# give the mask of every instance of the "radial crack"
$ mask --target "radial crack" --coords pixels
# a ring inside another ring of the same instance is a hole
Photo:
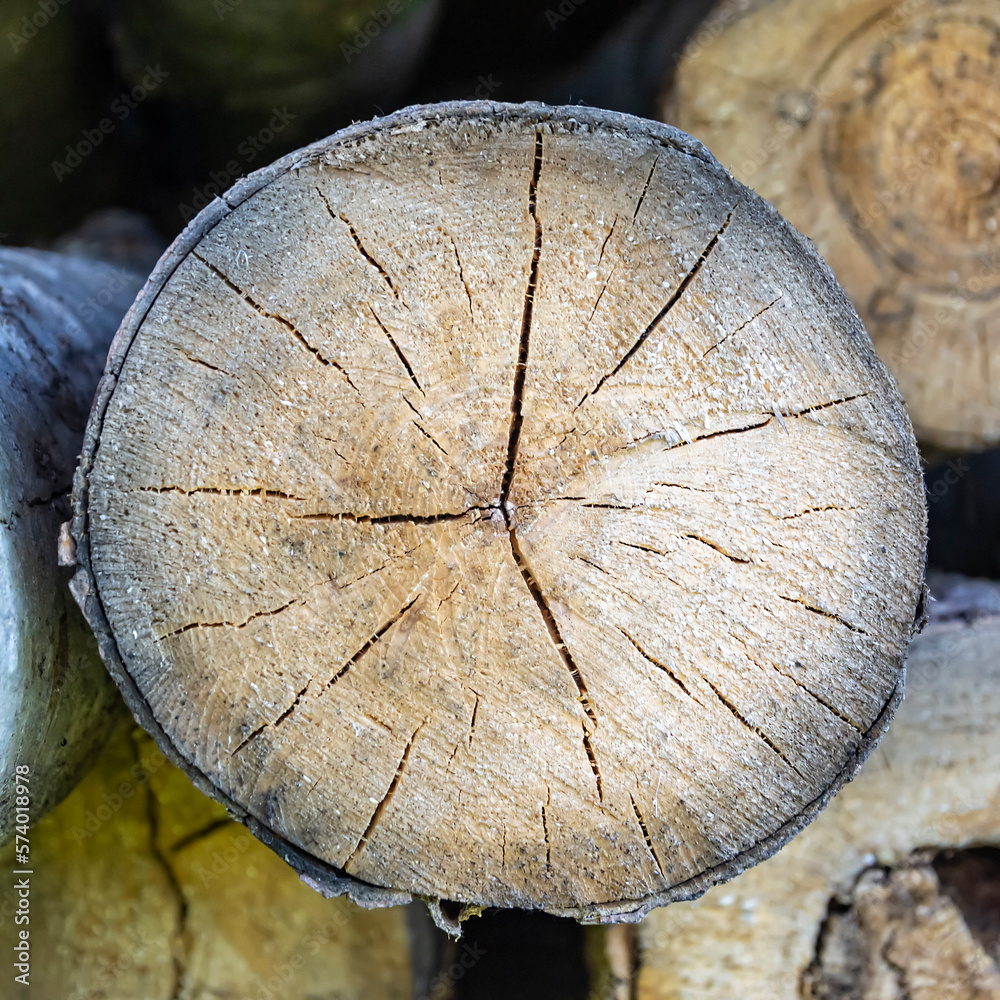
[[[525,583],[541,614],[551,640],[578,689],[578,699],[587,718],[583,721],[583,742],[597,781],[599,799],[603,802],[602,780],[587,728],[588,719],[596,730],[597,718],[584,681],[563,638],[550,608],[522,552],[511,517],[508,504],[523,421],[523,397],[528,359],[534,298],[537,286],[543,231],[537,210],[537,194],[544,154],[542,132],[536,132],[532,170],[528,188],[528,213],[534,224],[534,239],[524,300],[518,356],[515,372],[511,405],[511,420],[508,441],[507,456],[498,505],[507,527],[513,557]]]
[[[464,276],[464,272],[457,245],[452,235],[449,233],[447,234],[452,245],[460,279],[466,294],[469,308],[470,318],[474,319],[474,310],[471,292]]]
[[[213,264],[195,251],[191,251],[192,255],[199,260],[220,280],[236,293],[252,308],[262,316],[277,322],[286,328],[295,338],[298,342],[325,366],[331,366],[340,372],[351,387],[360,397],[360,392],[357,388],[344,368],[335,361],[324,356],[319,350],[312,346],[295,325],[286,318],[263,307],[246,292],[236,284],[223,272]]]
[[[335,213],[326,196],[320,188],[316,187],[315,189],[322,200],[331,219],[338,221],[346,225],[358,252],[363,256],[366,261],[378,271],[381,277],[386,283],[395,298],[399,299],[399,294],[389,275],[383,267],[365,248],[357,232],[344,213]]]
[[[700,704],[691,692],[683,682],[670,668],[647,653],[632,636],[619,626],[618,629],[621,633],[632,645],[644,659],[665,673],[682,691],[686,695]]]
[[[755,313],[751,317],[730,333],[721,338],[718,342],[710,347],[703,355],[703,359],[709,355],[712,351],[716,350],[726,341],[730,339],[747,327],[751,323],[770,309],[783,297],[780,293],[778,296]]]
[[[434,446],[446,456],[448,456],[448,453],[436,440],[416,419],[411,421],[421,434],[427,438]]]
[[[336,590],[343,590],[358,583],[362,580],[386,569],[389,563],[385,563],[363,573],[359,576],[338,585],[331,575],[328,582],[332,584]]]
[[[541,806],[541,814],[543,830],[543,834],[546,847],[546,866],[548,869],[551,865],[551,844],[549,835],[546,810],[551,801],[551,789],[549,789],[547,803]]]
[[[602,243],[597,266],[599,267],[602,261],[607,246],[615,230],[619,217],[618,213],[616,213],[612,224]]]
[[[865,630],[853,624],[835,613],[827,611],[819,607],[810,604],[802,598],[795,598],[780,594],[776,595],[781,599],[792,603],[796,603],[802,606],[812,613],[831,619],[839,623],[853,632],[864,635],[869,635]]]
[[[395,340],[385,325],[372,306],[368,303],[368,308],[376,322],[387,338],[411,380],[423,396],[423,390],[415,375],[412,367]]]
[[[601,300],[606,291],[608,286],[614,275],[618,262],[616,261],[608,278],[603,284],[601,289],[595,301],[585,327],[585,332],[588,330]]]
[[[539,262],[542,244],[542,228],[537,212],[537,191],[543,159],[543,142],[541,133],[536,131],[533,167],[528,192],[528,212],[534,224],[534,239],[524,300],[518,356],[515,372],[511,405],[511,419],[509,432],[506,464],[501,485],[500,508],[505,511],[510,491],[523,419],[522,405],[528,358],[534,297],[537,285]]]
[[[295,605],[298,601],[292,600],[277,608],[254,613],[242,622],[221,621],[217,622],[193,622],[158,637],[157,641],[162,641],[195,628],[209,628],[230,627],[238,629],[244,628],[251,622],[259,618],[276,615]]]
[[[814,512],[820,512],[828,510],[851,511],[861,509],[856,506],[843,507],[835,504],[830,504],[822,506],[810,507],[793,514],[777,517],[781,520],[795,519]]]
[[[398,622],[403,618],[419,599],[419,593],[394,616],[374,633],[344,664],[333,676],[326,686],[327,689],[335,685],[347,672],[355,664]]]
[[[242,751],[247,745],[253,741],[270,725],[266,722],[259,726],[243,739],[231,753],[230,756],[234,757]]]
[[[164,486],[160,487],[136,487],[125,492],[147,492],[160,494],[169,493],[177,493],[183,495],[213,495],[230,497],[235,496],[259,496],[269,499],[279,499],[306,503],[311,502],[309,499],[288,494],[280,491],[257,487],[228,489],[226,488],[196,487],[190,489],[174,486]]]
[[[379,516],[357,515],[347,512],[325,512],[297,515],[288,515],[291,520],[338,522],[344,521],[349,523],[366,524],[382,524],[405,523],[426,525],[462,519],[475,511],[485,511],[491,508],[475,506],[453,513],[449,512],[432,515],[396,514]]]
[[[636,205],[632,222],[635,223],[638,215],[647,193],[651,182],[659,161],[657,156],[652,165]]]
[[[452,598],[459,588],[461,582],[456,582],[447,595],[438,602],[437,608],[439,611],[443,604]]]
[[[678,483],[664,482],[654,482],[652,486],[666,487],[671,488],[678,488],[687,490],[712,494],[717,494],[720,490],[712,489],[706,489]],[[646,489],[647,493],[652,492],[652,489]]]
[[[349,866],[353,863],[370,838],[381,817],[394,795],[406,767],[413,744],[419,732],[427,720],[426,720],[416,728],[408,742],[387,790],[373,812],[366,828],[354,849],[343,865],[345,870],[349,870]]]
[[[843,722],[856,730],[863,735],[866,731],[864,727],[859,724],[841,711],[828,701],[817,694],[805,684],[793,677],[789,677],[797,686],[824,708]],[[786,677],[790,675],[782,674]]]
[[[521,550],[515,530],[512,526],[509,530],[510,541],[515,561],[521,573],[526,585],[540,612],[551,640],[569,672],[578,690],[578,698],[587,717],[596,729],[598,722],[595,711],[591,702],[586,684],[562,636],[548,603]]]
[[[668,553],[658,549],[637,543],[631,543],[619,540],[618,543],[624,546],[665,557]]]
[[[649,832],[643,817],[634,798],[630,793],[629,795],[632,805],[634,813],[638,822],[648,849],[657,867],[662,878],[666,879],[663,867],[653,845]]]
[[[704,681],[714,693],[718,699],[742,725],[752,732],[762,741],[796,773],[805,780],[804,776],[768,736],[758,727],[749,722],[738,710],[733,703],[728,700],[711,681],[703,677]]]
[[[715,543],[696,534],[684,534],[682,537],[694,540],[713,549],[734,563],[739,564],[750,564],[753,560],[738,558],[725,551],[722,547]]]
[[[797,411],[786,411],[785,416],[797,417],[823,409],[853,401],[857,399],[867,397],[871,393],[866,391],[852,395],[839,398],[822,403],[807,407]]]
[[[767,425],[775,418],[773,413],[757,414],[760,418],[758,422],[742,426],[715,431],[701,435],[697,435],[688,439],[683,439],[665,446],[664,451],[692,445],[701,441],[708,440],[727,435],[744,433],[758,429]],[[663,431],[655,431],[633,440],[612,450],[609,454],[629,449],[650,440],[662,438]],[[788,414],[793,417],[799,414]]]
[[[587,398],[596,394],[607,380],[617,374],[641,347],[653,332],[666,317],[685,292],[713,251],[727,229],[736,210],[741,202],[739,200],[731,210],[720,228],[712,238],[702,253],[692,266],[658,314],[654,318],[618,363],[614,369],[603,376],[592,390],[584,395],[574,409],[579,409]]]
[[[481,697],[477,692],[473,691],[475,695],[476,699],[471,718],[468,736],[468,745],[471,747],[479,709],[480,705]]]
[[[286,720],[295,710],[308,689],[311,679],[298,691],[294,700],[290,706],[278,716],[271,726],[271,728],[276,728],[286,721]]]
[[[177,347],[176,350],[189,361],[193,363],[235,379],[236,377],[230,372],[193,355],[182,348]]]
[[[592,746],[589,734],[584,724],[582,737],[585,750],[594,775],[595,776],[599,802],[603,803],[603,781],[595,753]]]
[[[606,575],[611,575],[608,570],[598,564],[585,556],[578,555],[574,555],[570,558],[580,561]]]

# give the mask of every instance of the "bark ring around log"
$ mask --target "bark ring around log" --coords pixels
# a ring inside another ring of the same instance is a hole
[[[117,335],[93,411],[75,484],[73,533],[81,566],[72,586],[131,710],[175,763],[322,892],[377,906],[423,897],[443,926],[457,927],[440,905],[533,907],[589,921],[637,920],[652,907],[695,896],[768,856],[809,822],[860,766],[902,698],[904,656],[921,600],[925,513],[915,441],[896,389],[825,263],[766,203],[732,180],[698,142],[670,127],[595,109],[461,102],[418,107],[349,128],[248,177],[199,215],[164,256]]]

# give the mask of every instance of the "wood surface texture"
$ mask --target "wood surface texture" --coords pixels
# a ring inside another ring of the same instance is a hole
[[[771,859],[695,901],[661,909],[639,925],[638,1000],[884,1000],[996,1000],[1000,995],[1000,744],[997,737],[1000,696],[1000,619],[995,612],[978,620],[932,623],[913,643],[908,663],[906,697],[887,736],[855,781],[841,792],[817,821]]]
[[[458,103],[417,108],[348,129],[251,176],[206,210],[164,256],[113,346],[76,482],[74,532],[82,564],[74,586],[133,712],[192,776],[325,891],[383,904],[415,896],[478,905],[536,907],[589,920],[634,919],[657,903],[689,897],[768,855],[812,818],[876,743],[902,690],[902,662],[921,604],[925,513],[916,448],[902,401],[843,292],[812,248],[763,201],[732,179],[698,142],[666,126],[593,109]]]
[[[366,912],[345,899],[325,900],[302,884],[292,870],[237,823],[229,820],[222,806],[200,794],[132,720],[122,718],[93,767],[62,803],[31,829],[31,985],[5,994],[29,1000],[412,1000],[412,976],[405,908]],[[13,951],[19,928],[14,923],[15,890],[8,884],[0,893],[0,944]],[[8,871],[18,867],[12,843],[0,851],[0,861]]]

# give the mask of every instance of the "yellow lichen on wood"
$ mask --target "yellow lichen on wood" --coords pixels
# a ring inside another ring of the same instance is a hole
[[[130,720],[117,729],[97,763],[65,801],[30,830],[30,986],[17,994],[33,1000],[193,1000],[208,997],[238,997],[259,1000],[336,997],[340,1000],[409,1000],[411,989],[409,948],[402,909],[365,911],[344,899],[325,900],[299,881],[295,873],[201,793],[160,752],[150,738]],[[2,906],[2,940],[12,948],[16,931],[10,906]],[[15,868],[12,844],[0,854],[5,871]]]

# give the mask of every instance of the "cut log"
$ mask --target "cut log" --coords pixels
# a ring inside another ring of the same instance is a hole
[[[0,463],[0,667],[3,675],[3,697],[0,701],[0,844],[12,836],[15,821],[14,780],[16,765],[29,767],[30,818],[33,822],[66,794],[109,730],[120,702],[98,655],[96,642],[65,588],[70,573],[57,567],[58,526],[68,518],[70,487],[87,417],[113,334],[143,279],[121,268],[39,251],[0,248],[0,434],[4,442]]]
[[[635,918],[656,904],[693,895],[770,854],[814,816],[878,740],[902,690],[901,662],[921,604],[925,509],[915,445],[901,400],[842,291],[806,242],[687,135],[614,112],[482,103],[427,106],[349,128],[250,177],[198,218],[160,263],[112,348],[77,475],[74,528],[81,566],[73,585],[132,710],[169,755],[320,888],[379,904],[409,899],[538,908],[591,920]]]
[[[857,778],[807,831],[762,865],[693,902],[679,904],[653,914],[639,926],[641,965],[638,1000],[731,1000],[734,996],[781,1000],[997,1000],[1000,996],[1000,747],[1000,615],[983,611],[981,597],[989,588],[982,583],[961,593],[954,585],[943,616],[914,641],[909,657],[906,699],[888,735]],[[953,617],[955,602],[976,593],[969,623]]]
[[[227,816],[220,805],[199,794],[134,723],[127,719],[117,728],[94,766],[70,795],[31,831],[30,989],[9,994],[39,1000],[172,1000],[180,998],[227,997],[251,1000],[411,1000],[411,964],[404,909],[369,913],[344,900],[324,900],[298,881],[295,873]],[[17,899],[9,881],[0,894],[0,942],[11,953],[18,929],[12,918]],[[0,855],[7,872],[16,867],[11,844]]]
[[[689,46],[664,105],[663,117],[703,140],[717,157],[814,241],[857,306],[880,355],[898,379],[920,439],[945,448],[975,448],[1000,442],[1000,271],[997,254],[1000,249],[1000,87],[999,14],[993,0],[913,0],[879,8],[867,0],[839,0],[833,5],[812,0],[732,0],[717,8]]]

